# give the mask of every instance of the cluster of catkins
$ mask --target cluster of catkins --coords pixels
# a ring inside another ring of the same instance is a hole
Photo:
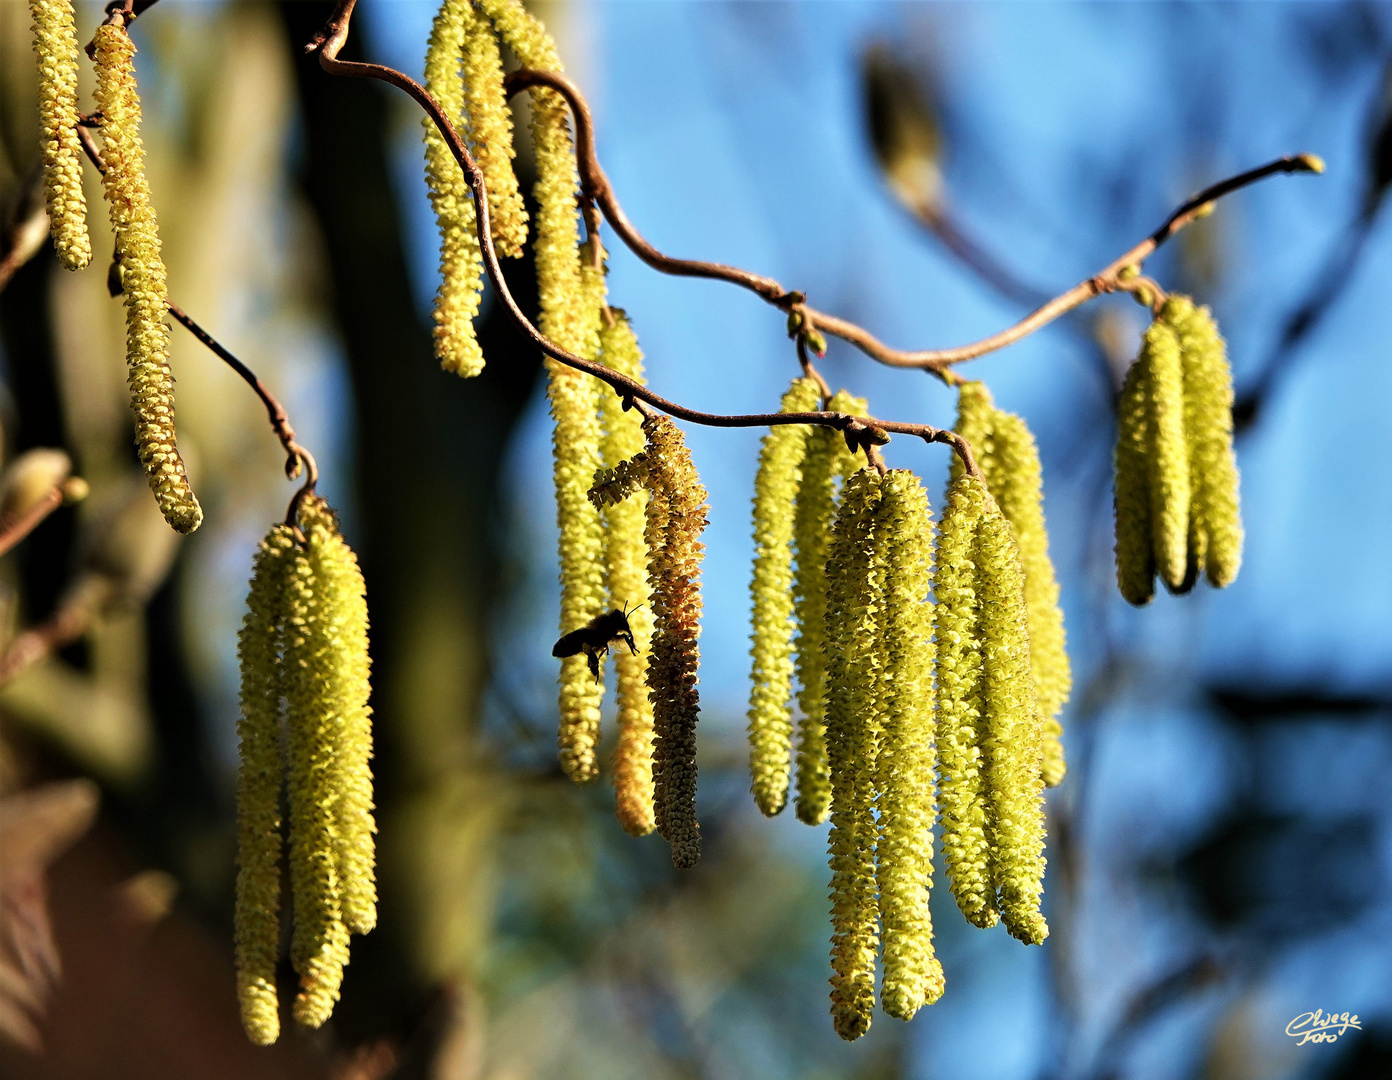
[[[243,1024],[250,1040],[259,1045],[274,1043],[280,1031],[276,971],[280,948],[281,857],[286,846],[282,818],[282,787],[288,812],[288,865],[294,924],[289,953],[300,983],[292,1014],[300,1024],[317,1029],[328,1017],[338,999],[351,933],[368,933],[377,921],[369,695],[368,617],[362,576],[355,556],[341,536],[334,513],[322,499],[311,495],[299,501],[298,526],[275,524],[257,550],[239,645],[241,673],[240,767],[237,804],[239,855],[235,914],[237,981]]]
[[[144,147],[140,136],[141,110],[134,70],[135,47],[118,15],[97,28],[92,43],[97,80],[94,99],[100,112],[104,162],[103,187],[108,202],[126,314],[128,375],[138,454],[164,519],[179,533],[190,533],[202,523],[202,511],[188,481],[175,440],[173,378],[170,368],[166,277],[156,219],[144,170]],[[30,0],[38,67],[47,206],[54,245],[60,262],[71,271],[87,266],[92,256],[85,218],[76,90],[79,50],[70,0]]]
[[[697,633],[701,604],[698,584],[706,499],[678,429],[665,419],[641,420],[595,379],[548,358],[561,580],[560,626],[564,635],[584,630],[613,608],[624,612],[637,652],[616,652],[618,739],[613,772],[619,821],[634,836],[657,830],[671,843],[675,863],[690,867],[700,855],[695,811],[695,753]],[[501,256],[517,256],[533,229],[543,334],[572,352],[641,382],[642,355],[624,312],[607,306],[604,255],[596,237],[581,244],[577,228],[578,179],[564,98],[546,87],[532,90],[531,131],[536,160],[535,211],[529,223],[513,169],[513,133],[503,84],[502,45],[524,66],[560,72],[562,67],[554,42],[519,0],[444,0],[434,22],[425,64],[426,84],[470,148],[485,178],[491,241]],[[473,330],[484,278],[476,212],[465,174],[434,125],[426,119],[426,176],[441,235],[441,283],[434,306],[436,353],[443,367],[464,376],[476,375],[485,363]],[[597,778],[603,674],[590,674],[598,651],[592,646],[561,659],[558,750],[564,773],[580,783]]]
[[[976,448],[977,472],[955,466],[934,561],[929,503],[917,478],[904,470],[859,469],[836,432],[794,425],[773,427],[764,441],[755,485],[752,668],[749,727],[753,797],[766,815],[780,812],[787,800],[793,766],[793,677],[798,685],[797,814],[812,825],[831,817],[832,1013],[837,1033],[850,1040],[868,1030],[874,997],[876,955],[882,951],[881,1007],[903,1020],[942,995],[944,974],[933,953],[928,903],[937,794],[941,793],[944,861],[958,906],[975,925],[991,926],[1000,918],[1021,941],[1038,944],[1048,932],[1039,910],[1044,866],[1042,789],[1061,780],[1064,771],[1057,716],[1071,689],[1057,585],[1046,548],[1037,450],[1023,420],[996,409],[981,384],[966,383],[960,391],[958,429]],[[823,405],[817,383],[798,378],[783,398],[783,412],[810,411]],[[830,410],[864,414],[864,405],[842,392],[824,404]]]
[[[1144,336],[1139,356],[1128,372],[1121,392],[1115,466],[1116,565],[1119,590],[1131,604],[1142,605],[1153,599],[1156,574],[1172,593],[1188,592],[1202,573],[1212,586],[1225,587],[1235,579],[1240,566],[1243,535],[1239,509],[1238,478],[1232,443],[1232,383],[1224,342],[1209,311],[1183,296],[1173,295],[1166,300]]]

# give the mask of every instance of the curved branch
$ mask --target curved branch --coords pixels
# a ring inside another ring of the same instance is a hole
[[[504,85],[511,92],[542,85],[564,96],[575,122],[577,164],[584,196],[596,203],[621,239],[647,264],[664,273],[723,280],[746,288],[786,311],[797,304],[812,326],[850,342],[874,359],[890,366],[920,368],[940,376],[948,367],[998,350],[1016,342],[1100,294],[1117,290],[1120,271],[1138,266],[1176,232],[1211,210],[1211,204],[1221,197],[1277,173],[1323,172],[1323,163],[1316,155],[1304,154],[1284,157],[1218,182],[1186,201],[1152,234],[1095,275],[1049,301],[1011,327],[976,342],[954,348],[906,351],[887,346],[863,327],[806,306],[800,293],[786,290],[775,280],[721,264],[671,258],[654,248],[627,219],[596,156],[592,114],[581,92],[568,80],[555,72],[521,69],[508,75]]]

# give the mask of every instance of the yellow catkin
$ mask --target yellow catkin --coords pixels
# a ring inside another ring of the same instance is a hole
[[[482,259],[476,233],[475,207],[463,171],[431,119],[424,116],[425,142],[425,171],[430,200],[436,216],[441,242],[439,261],[441,280],[432,311],[435,354],[443,369],[467,378],[476,375],[484,368],[484,358],[473,329],[473,319],[478,313],[482,289]],[[443,0],[433,23],[424,65],[425,85],[462,136],[467,136],[465,84],[461,68],[464,44],[471,31],[489,33],[475,14],[469,0]]]
[[[1036,691],[1045,723],[1045,775],[1048,786],[1058,785],[1066,771],[1058,714],[1071,693],[1071,679],[1057,579],[1049,553],[1043,511],[1042,472],[1036,443],[1023,418],[996,408],[986,387],[977,381],[960,385],[958,418],[955,428],[972,446],[989,491],[1006,518],[1017,543],[1024,573],[1032,662]],[[961,458],[954,456],[952,463],[953,481],[963,473]]]
[[[801,479],[801,468],[810,429],[805,425],[772,426],[763,438],[754,488],[753,513],[754,556],[751,586],[752,632],[751,698],[748,713],[752,790],[757,807],[768,817],[779,813],[786,803],[791,769],[792,722],[791,695],[793,668],[793,596],[792,545],[796,499]],[[815,412],[820,404],[820,389],[814,380],[800,376],[782,397],[781,412]]]
[[[884,974],[880,1006],[890,1015],[908,1021],[921,1006],[937,1001],[944,989],[943,969],[934,954],[929,899],[932,876],[935,764],[932,673],[934,655],[931,614],[927,600],[931,583],[932,527],[927,496],[916,476],[904,470],[891,470],[882,481],[883,496],[874,527],[877,543],[883,548],[884,580],[879,643],[885,660],[881,695],[882,733],[876,763],[878,825],[877,868]]]
[[[144,150],[140,135],[141,109],[136,87],[134,64],[135,48],[122,25],[102,25],[94,36],[97,75],[96,100],[103,116],[105,171],[103,182],[123,271],[123,292],[126,311],[128,377],[138,453],[161,513],[176,532],[191,533],[202,523],[202,511],[188,483],[183,462],[178,453],[175,437],[173,379],[168,360],[170,330],[166,321],[167,289],[157,225],[143,166]]]
[[[824,708],[825,686],[826,563],[837,502],[837,480],[854,472],[854,458],[838,431],[818,427],[808,432],[794,515],[794,547],[796,566],[793,585],[794,619],[798,630],[795,645],[795,672],[798,684],[797,699],[802,716],[799,721],[797,755],[797,817],[812,826],[824,822],[830,812],[831,784],[825,741]],[[841,390],[830,399],[828,410],[867,415],[866,401]]]
[[[702,608],[699,577],[703,546],[698,539],[707,522],[706,492],[697,475],[680,430],[666,417],[654,417],[644,423],[652,493],[646,511],[645,537],[649,551],[650,604],[655,625],[647,676],[654,714],[654,776],[657,829],[671,846],[673,863],[680,868],[692,867],[700,857],[700,832],[696,814],[696,725],[700,715],[697,682],[699,620]]]
[[[341,716],[321,696],[321,678],[325,663],[322,648],[320,587],[307,554],[297,547],[287,576],[283,658],[287,721],[288,801],[290,820],[290,881],[295,908],[291,956],[301,987],[293,1008],[295,1019],[304,1026],[319,1027],[329,1015],[338,998],[348,947],[348,931],[342,920],[336,822],[338,797],[336,752],[342,736]]]
[[[468,135],[475,158],[484,174],[492,239],[499,254],[508,257],[520,256],[527,237],[527,216],[512,164],[514,156],[512,119],[503,85],[503,69],[497,36],[487,19],[474,16],[466,28],[463,55],[464,94],[468,118]]]
[[[1066,650],[1063,615],[1059,602],[1059,587],[1049,552],[1043,509],[1042,473],[1036,443],[1024,420],[1017,415],[997,411],[993,430],[991,468],[988,474],[988,487],[1009,524],[1016,543],[1023,572],[1031,667],[1044,728],[1044,774],[1046,786],[1057,786],[1066,772],[1058,717],[1072,690],[1071,670]]]
[[[367,610],[364,581],[355,555],[342,538],[335,515],[322,498],[309,498],[300,506],[300,522],[307,539],[307,555],[316,588],[315,650],[321,659],[316,675],[317,707],[326,718],[323,726],[340,731],[333,758],[331,783],[337,794],[334,824],[342,920],[350,932],[368,933],[376,924],[375,846],[373,808],[372,747]]]
[[[643,489],[649,481],[647,455],[641,452],[611,467],[602,467],[597,470],[591,486],[587,494],[592,505],[601,510],[624,501]]]
[[[279,946],[281,827],[280,792],[284,770],[279,736],[282,687],[279,654],[287,571],[295,541],[288,525],[274,525],[256,552],[238,648],[241,677],[241,714],[238,724],[240,766],[238,778],[238,868],[235,911],[235,943],[238,992],[242,1022],[249,1039],[258,1046],[274,1044],[279,1034],[276,970]]]
[[[884,657],[880,605],[885,555],[876,542],[875,519],[881,496],[881,477],[869,467],[856,472],[848,479],[834,526],[827,566],[827,593],[825,734],[832,789],[829,842],[831,925],[831,1010],[835,1032],[846,1041],[858,1038],[869,1029],[874,1001],[875,961],[879,937],[879,914],[875,892],[875,777]]]
[[[1044,838],[1042,760],[1042,723],[1031,670],[1024,590],[1024,576],[1009,523],[989,498],[977,527],[973,551],[978,609],[978,638],[981,655],[984,734],[981,746],[993,882],[999,889],[1000,914],[1011,934],[1027,944],[1039,944],[1047,935],[1047,927],[1039,910],[1044,869]]]
[[[1161,580],[1174,591],[1185,587],[1188,564],[1189,511],[1191,490],[1188,445],[1184,428],[1184,395],[1181,351],[1177,333],[1162,315],[1146,330],[1138,363],[1145,365],[1147,393],[1147,467],[1150,498],[1152,539],[1156,569]]]
[[[1137,607],[1148,603],[1154,596],[1155,562],[1152,535],[1147,455],[1148,437],[1148,372],[1138,359],[1127,372],[1118,401],[1118,432],[1114,463],[1115,554],[1118,587],[1124,599]]]
[[[950,486],[941,518],[934,573],[936,662],[936,717],[944,864],[957,905],[969,921],[983,928],[996,924],[998,909],[991,873],[981,743],[985,733],[984,685],[978,623],[980,603],[975,563],[975,535],[989,498],[982,481],[965,473]]]
[[[1223,340],[1208,308],[1196,307],[1186,297],[1172,296],[1165,309],[1179,333],[1183,358],[1186,432],[1190,447],[1191,487],[1190,560],[1196,570],[1202,567],[1210,584],[1223,588],[1236,579],[1241,562],[1243,535],[1239,506],[1238,475],[1233,448],[1232,413],[1233,396],[1232,379]]]
[[[532,91],[532,130],[537,176],[534,193],[537,206],[533,250],[536,257],[542,331],[548,338],[582,356],[593,357],[598,349],[599,314],[593,285],[583,281],[577,227],[577,175],[564,100],[555,91],[541,88]],[[585,496],[600,464],[599,383],[591,377],[548,359],[548,391],[555,428],[553,443],[562,588],[561,632],[575,630],[602,612],[604,601],[603,547],[599,514]],[[560,679],[560,756],[563,769],[573,780],[588,781],[599,775],[594,748],[599,736],[601,686],[589,674],[586,656],[563,658]],[[523,66],[560,72],[562,67],[555,45],[540,22],[517,0],[482,0],[479,6]]]
[[[84,269],[91,261],[91,247],[86,225],[86,205],[82,185],[82,152],[77,133],[77,86],[79,55],[72,5],[68,0],[30,0],[34,39],[32,44],[37,58],[40,117],[42,129],[45,194],[52,238],[59,261],[68,270]]]
[[[655,828],[653,773],[653,710],[646,683],[653,619],[645,602],[648,549],[643,534],[648,492],[635,484],[632,495],[606,506],[602,514],[605,536],[606,582],[612,604],[631,609],[628,617],[638,654],[632,656],[626,648],[617,649],[615,661],[618,735],[613,774],[617,816],[626,833],[644,836]],[[601,458],[608,467],[619,469],[641,455],[644,439],[640,417],[635,409],[624,413],[618,396],[601,390],[601,418],[605,432],[601,447]],[[623,312],[614,310],[600,333],[600,360],[607,366],[640,382],[643,378],[643,359],[639,344]],[[631,470],[646,475],[645,467]]]

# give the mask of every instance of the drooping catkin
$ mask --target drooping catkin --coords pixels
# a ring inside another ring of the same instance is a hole
[[[1137,359],[1127,372],[1118,401],[1118,432],[1114,463],[1115,554],[1119,592],[1130,603],[1139,607],[1154,597],[1155,562],[1149,489],[1148,442],[1149,371]]]
[[[40,117],[42,130],[45,194],[52,238],[60,263],[68,270],[80,270],[90,264],[91,248],[86,225],[86,205],[82,185],[82,151],[76,131],[79,48],[76,36],[73,8],[69,0],[29,0],[34,34],[33,47],[37,59]]]
[[[482,258],[476,233],[476,217],[470,189],[462,169],[429,116],[423,118],[425,133],[425,171],[430,200],[436,216],[441,242],[439,262],[441,279],[433,307],[435,354],[443,368],[465,378],[479,374],[485,362],[472,325],[479,308],[482,289]],[[463,137],[467,136],[465,85],[462,68],[465,41],[473,34],[491,34],[468,0],[443,0],[433,23],[425,60],[425,86]]]
[[[97,77],[95,98],[104,118],[102,129],[106,167],[103,183],[121,261],[124,302],[126,307],[128,376],[139,457],[162,514],[175,532],[191,533],[202,523],[202,510],[189,485],[175,439],[173,380],[168,361],[170,329],[166,321],[167,289],[157,225],[144,172],[144,150],[140,135],[141,109],[135,81],[134,46],[122,25],[101,25],[94,36]]]
[[[372,750],[367,610],[364,581],[355,555],[341,536],[336,517],[325,501],[316,497],[304,500],[298,517],[307,540],[306,551],[316,590],[317,616],[313,623],[314,647],[322,659],[316,671],[317,706],[326,717],[323,727],[340,731],[333,753],[331,784],[336,792],[335,823],[336,863],[343,923],[351,933],[368,933],[376,924],[375,850],[373,809]]]
[[[794,548],[796,564],[793,586],[794,616],[797,629],[795,644],[795,672],[798,685],[797,698],[801,714],[798,728],[796,813],[800,821],[813,825],[825,822],[830,810],[831,784],[826,750],[824,717],[826,681],[825,631],[826,621],[826,566],[837,497],[837,480],[853,473],[855,459],[840,434],[830,429],[818,427],[808,432],[794,512]],[[828,410],[866,416],[866,400],[851,396],[843,388],[828,401]]]
[[[617,650],[615,661],[618,735],[613,774],[617,816],[624,830],[632,835],[645,835],[655,828],[653,773],[653,707],[645,685],[654,618],[646,604],[640,604],[647,591],[648,548],[643,533],[648,494],[638,479],[630,497],[617,500],[602,509],[608,590],[613,605],[636,608],[627,615],[638,652],[634,656],[626,649]],[[635,410],[624,413],[618,396],[601,390],[601,417],[605,431],[600,454],[606,466],[646,476],[646,469],[628,464],[641,455],[644,438],[640,417]],[[636,338],[624,312],[611,309],[611,319],[600,330],[600,361],[608,367],[640,382],[643,378],[643,357]]]
[[[756,805],[768,817],[779,813],[786,803],[791,767],[792,718],[791,703],[793,664],[793,596],[792,545],[797,496],[810,427],[791,424],[771,427],[762,442],[753,498],[754,559],[751,585],[752,629],[752,686],[748,717],[752,789]],[[821,395],[818,384],[810,378],[798,377],[781,399],[781,412],[808,412],[818,410]]]
[[[702,607],[699,577],[703,546],[698,538],[707,522],[706,492],[698,477],[680,430],[666,417],[654,417],[644,422],[651,494],[646,511],[645,537],[649,552],[650,604],[655,625],[647,676],[654,714],[654,776],[657,830],[671,844],[673,864],[682,869],[692,867],[700,857],[700,832],[696,814],[696,725],[700,715],[697,677],[699,621]]]
[[[1195,307],[1187,297],[1171,296],[1166,305],[1167,315],[1179,333],[1183,361],[1186,433],[1190,452],[1191,480],[1190,563],[1203,569],[1211,586],[1226,587],[1236,578],[1241,562],[1243,535],[1239,506],[1238,475],[1233,448],[1232,415],[1233,387],[1224,341],[1207,307]]]
[[[1065,634],[1057,580],[1049,552],[1043,510],[1042,472],[1036,443],[1023,418],[997,408],[983,383],[967,382],[960,385],[958,419],[954,429],[971,444],[989,491],[1007,520],[1017,544],[1024,574],[1032,672],[1045,726],[1045,775],[1049,787],[1060,783],[1066,771],[1058,715],[1071,691],[1071,670],[1065,646]],[[960,457],[954,456],[951,464],[953,481],[964,472]]]
[[[1178,334],[1163,316],[1155,320],[1145,333],[1138,364],[1145,364],[1147,395],[1147,464],[1150,499],[1152,540],[1156,570],[1162,581],[1173,591],[1185,588],[1188,563],[1189,518],[1191,488],[1189,450],[1184,428],[1184,396],[1182,358]]]
[[[834,1029],[842,1039],[854,1040],[869,1030],[874,999],[874,969],[879,940],[879,914],[875,892],[875,782],[883,656],[879,606],[884,572],[884,553],[876,544],[875,518],[881,497],[881,477],[875,469],[860,469],[847,480],[833,530],[827,566],[825,735],[832,790],[829,847],[831,919],[831,1009]]]
[[[341,717],[320,694],[324,663],[320,586],[308,555],[298,547],[293,552],[286,582],[283,659],[287,720],[288,801],[290,821],[290,879],[295,913],[291,957],[302,987],[293,1006],[296,1020],[304,1026],[319,1027],[330,1014],[338,998],[347,954],[348,931],[342,920],[341,881],[338,866],[336,814],[339,799],[335,755],[342,733]]]
[[[287,570],[293,557],[294,535],[287,525],[274,525],[256,552],[245,615],[237,643],[241,673],[241,714],[238,724],[240,766],[238,777],[238,868],[234,924],[238,992],[242,1022],[249,1039],[258,1046],[274,1044],[279,1034],[276,970],[279,946],[281,826],[280,793],[285,769],[280,746],[280,709],[283,690],[279,657]]]
[[[1028,944],[1040,944],[1048,932],[1039,908],[1044,870],[1044,840],[1042,760],[1042,722],[1031,670],[1023,574],[1016,545],[1007,521],[993,502],[988,499],[978,524],[973,550],[978,600],[978,639],[981,656],[984,735],[981,744],[993,884],[999,888],[1000,914],[1012,936]]]
[[[986,720],[979,629],[980,598],[977,576],[975,534],[990,497],[980,479],[964,473],[950,486],[940,523],[934,573],[936,662],[936,715],[944,862],[954,897],[966,918],[979,927],[990,927],[998,921],[998,907],[991,873],[984,771],[986,767],[981,750]]]
[[[1049,552],[1043,509],[1042,471],[1035,439],[1022,418],[997,410],[993,432],[991,465],[987,485],[1008,523],[1017,546],[1024,579],[1024,595],[1028,629],[1028,649],[1036,694],[1044,726],[1044,773],[1046,786],[1056,786],[1063,778],[1066,769],[1060,737],[1062,730],[1058,717],[1071,692],[1071,669],[1065,646],[1065,633],[1057,579]]]
[[[503,85],[503,69],[497,35],[487,19],[476,14],[466,24],[463,54],[464,97],[468,115],[468,134],[474,156],[484,175],[489,211],[490,235],[500,256],[520,257],[527,237],[527,215],[512,164],[514,153],[512,119]]]
[[[933,952],[929,898],[932,876],[933,821],[935,816],[932,664],[934,656],[931,610],[927,602],[932,572],[932,528],[927,497],[917,477],[902,469],[886,473],[874,533],[884,550],[883,612],[878,623],[885,667],[881,693],[882,735],[876,759],[878,830],[876,853],[884,974],[880,1005],[890,1015],[908,1021],[921,1006],[937,1001],[944,989],[943,969]]]

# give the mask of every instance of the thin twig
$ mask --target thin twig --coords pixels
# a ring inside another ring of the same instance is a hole
[[[21,188],[6,228],[4,237],[0,237],[0,290],[4,289],[15,273],[41,249],[50,229],[43,196],[43,170],[40,164],[32,170]]]
[[[64,503],[66,496],[63,484],[52,486],[43,496],[21,515],[9,521],[0,519],[0,555],[4,555],[32,532],[44,520]]]
[[[890,366],[920,368],[940,375],[951,365],[973,359],[1013,344],[1098,295],[1116,290],[1121,270],[1139,265],[1170,237],[1197,218],[1205,215],[1218,198],[1277,173],[1323,172],[1323,162],[1311,154],[1284,157],[1216,183],[1185,202],[1157,230],[1097,274],[1052,299],[1009,328],[968,345],[946,349],[903,351],[889,347],[858,325],[800,304],[810,325],[852,343],[873,358]],[[508,75],[505,84],[510,93],[535,86],[548,87],[565,97],[574,119],[577,162],[583,194],[599,206],[620,238],[647,264],[665,273],[723,280],[746,288],[786,311],[799,302],[800,294],[785,289],[775,280],[721,264],[671,258],[656,249],[642,237],[623,213],[596,155],[592,115],[583,96],[571,82],[557,73],[523,68]]]
[[[166,300],[166,306],[172,317],[188,330],[191,334],[237,373],[253,390],[266,408],[272,429],[286,453],[285,473],[288,480],[299,478],[303,467],[307,480],[291,502],[287,517],[291,524],[300,501],[315,490],[318,477],[317,464],[309,451],[295,440],[295,434],[285,409],[255,373],[179,307]],[[100,118],[80,114],[77,131],[84,152],[95,168],[104,175],[106,168],[103,156],[91,133],[91,128],[100,126]],[[143,4],[136,0],[136,15],[157,0],[148,0]],[[118,262],[121,254],[117,251],[112,258]]]

